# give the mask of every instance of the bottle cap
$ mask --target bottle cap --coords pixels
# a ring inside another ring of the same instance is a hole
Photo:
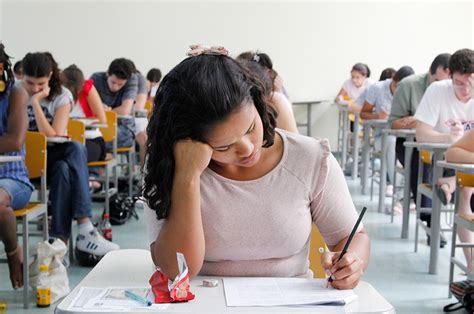
[[[103,218],[105,219],[109,219],[110,217],[111,216],[107,213],[104,213]]]
[[[40,271],[49,271],[49,265],[45,264],[41,264],[39,268]]]

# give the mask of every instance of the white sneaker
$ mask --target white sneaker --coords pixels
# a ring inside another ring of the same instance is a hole
[[[392,197],[393,195],[393,185],[387,185],[386,188],[385,196],[388,197]]]
[[[102,256],[111,251],[120,249],[119,245],[118,245],[107,240],[100,234],[96,228],[88,233],[83,234],[79,233],[77,237],[76,244],[76,249],[80,251],[98,256]]]

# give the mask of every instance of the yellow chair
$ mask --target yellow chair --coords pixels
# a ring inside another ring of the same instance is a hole
[[[85,124],[81,121],[73,119],[69,119],[67,129],[68,134],[71,139],[85,145],[85,140],[86,142],[85,135]]]
[[[147,101],[145,104],[144,109],[148,111],[149,112],[151,112],[153,108],[153,103],[151,101]]]
[[[29,307],[29,236],[36,234],[29,231],[29,222],[42,218],[42,232],[43,240],[48,240],[48,224],[47,209],[46,188],[47,140],[45,136],[38,132],[27,132],[25,143],[26,150],[25,163],[28,170],[30,179],[40,179],[40,189],[38,192],[38,202],[30,202],[25,208],[15,211],[15,215],[19,223],[21,220],[22,230],[17,233],[22,236],[23,256],[23,303],[25,309]]]
[[[326,275],[321,265],[321,257],[326,249],[326,245],[323,238],[320,233],[316,226],[313,223],[312,228],[310,243],[310,253],[309,257],[310,263],[310,269],[312,270],[314,278],[326,278]]]
[[[105,206],[105,213],[109,213],[109,198],[117,192],[118,180],[116,170],[117,163],[115,158],[109,160],[89,162],[88,167],[99,167],[105,170],[103,191],[92,195],[93,197],[100,198],[104,198]],[[114,142],[114,149],[116,146],[117,122],[117,113],[110,111],[106,112],[107,122],[107,127],[101,128],[100,129],[105,142]],[[74,140],[82,144],[85,144],[85,124],[81,121],[70,119],[68,123],[68,135]],[[115,188],[110,188],[110,178],[113,171]]]

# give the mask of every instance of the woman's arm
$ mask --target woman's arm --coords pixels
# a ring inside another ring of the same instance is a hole
[[[374,105],[369,103],[370,102],[365,101],[361,110],[360,117],[363,119],[371,120],[372,119],[379,119],[379,114],[373,111],[374,109]]]
[[[174,279],[179,272],[176,257],[177,252],[183,253],[186,259],[190,277],[191,278],[198,274],[204,261],[205,245],[204,235],[201,217],[200,200],[200,176],[209,163],[212,155],[212,149],[209,145],[187,139],[176,143],[174,149],[174,154],[176,163],[171,195],[171,207],[169,213],[157,238],[154,243],[152,255],[155,262],[169,278]]]
[[[96,116],[100,122],[104,124],[107,123],[105,111],[99,94],[96,89],[94,85],[92,85],[92,87],[87,97],[87,102],[91,109],[94,114],[95,118]]]
[[[143,110],[145,106],[145,104],[147,100],[147,94],[139,93],[136,98],[135,105],[135,109],[139,110]]]
[[[295,118],[292,109],[292,104],[288,100],[283,94],[278,92],[274,92],[271,99],[270,103],[272,107],[276,110],[278,114],[277,121],[277,127],[294,133],[298,133],[298,130]]]
[[[450,147],[445,154],[445,157],[448,162],[461,163],[474,163],[474,130],[472,130],[467,133],[459,140]]]
[[[344,88],[341,88],[339,92],[335,98],[335,102],[337,103],[343,100],[346,95],[347,97],[347,93]]]
[[[0,137],[0,153],[3,153],[22,150],[21,149],[24,143],[28,127],[27,120],[27,110],[28,96],[25,90],[18,87],[13,89],[9,97],[10,105],[8,116],[8,128],[7,133]]]

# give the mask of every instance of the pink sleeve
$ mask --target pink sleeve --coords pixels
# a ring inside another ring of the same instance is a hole
[[[317,226],[327,245],[332,246],[336,244],[349,235],[358,218],[350,193],[341,168],[332,154],[331,154],[327,140],[322,140],[321,145],[322,151],[319,158],[317,158],[316,165],[320,170],[315,172],[317,177],[312,188],[311,201],[310,206],[313,223]],[[363,227],[361,223],[359,230]]]

